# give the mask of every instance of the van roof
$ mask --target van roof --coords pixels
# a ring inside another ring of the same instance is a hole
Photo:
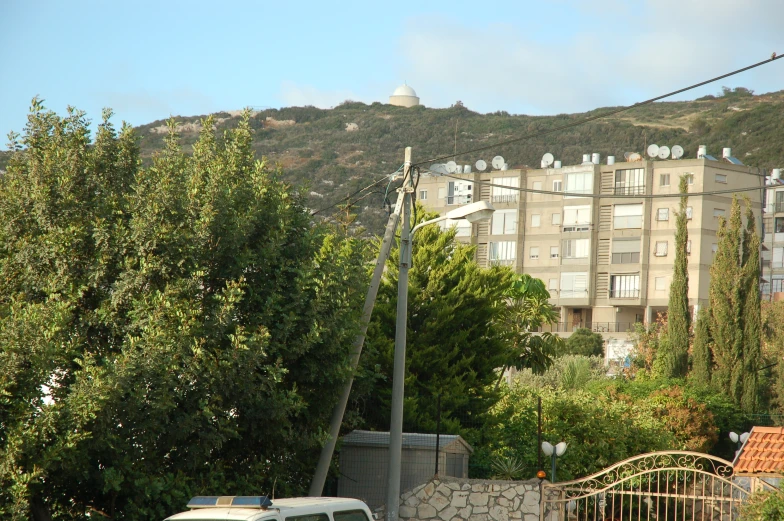
[[[271,508],[267,510],[260,509],[215,507],[211,508],[198,508],[173,515],[166,520],[175,521],[197,520],[244,521],[251,519],[261,519],[274,516],[279,511],[283,517],[292,511],[302,509],[304,514],[313,513],[321,507],[328,507],[324,510],[333,511],[342,507],[350,509],[366,509],[367,507],[362,501],[349,498],[321,497],[303,497],[299,498],[287,498],[274,500]]]

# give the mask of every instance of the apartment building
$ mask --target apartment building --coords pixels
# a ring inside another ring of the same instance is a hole
[[[784,186],[782,182],[780,169],[774,169],[767,181],[765,208],[763,219],[764,236],[762,254],[762,267],[761,294],[763,300],[784,300]]]
[[[679,206],[679,177],[687,176],[690,192],[738,191],[759,185],[759,190],[738,192],[749,197],[759,223],[765,184],[757,169],[734,162],[709,158],[623,162],[615,162],[613,157],[601,165],[596,154],[579,165],[531,170],[503,170],[457,174],[452,177],[434,174],[420,177],[417,197],[425,206],[442,214],[455,206],[481,200],[490,201],[497,209],[490,223],[475,224],[446,222],[445,226],[457,225],[460,239],[477,245],[477,261],[482,265],[502,264],[544,280],[551,293],[551,301],[560,311],[560,321],[551,330],[568,337],[577,327],[587,327],[605,336],[608,361],[624,359],[632,345],[630,335],[636,322],[650,322],[667,309],[674,262],[675,215]],[[688,200],[689,300],[694,311],[708,303],[709,270],[717,245],[716,233],[720,216],[728,217],[733,193],[692,196]],[[781,252],[784,256],[784,189],[782,185],[781,230]],[[784,280],[784,257],[777,257],[782,265],[779,286]]]

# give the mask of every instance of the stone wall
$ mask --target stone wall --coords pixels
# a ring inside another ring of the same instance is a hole
[[[539,521],[540,480],[512,481],[473,480],[443,477],[438,479],[434,479],[407,492],[402,495],[399,516],[403,521],[449,521],[453,520],[490,521],[507,521],[511,520],[532,521]]]

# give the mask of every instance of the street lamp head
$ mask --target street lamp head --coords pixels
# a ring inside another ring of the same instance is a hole
[[[488,201],[479,201],[467,205],[461,206],[452,210],[445,215],[446,218],[453,220],[465,219],[471,223],[487,221],[491,218],[495,210],[495,209]]]
[[[555,450],[556,454],[558,457],[562,456],[565,452],[567,448],[567,444],[564,442],[560,442],[555,446]]]
[[[548,457],[552,455],[554,451],[554,449],[553,445],[545,441],[543,442],[542,443],[542,450],[546,457],[547,455]]]
[[[737,443],[739,439],[739,438],[738,434],[734,432],[730,432],[729,435],[729,437],[733,443]]]
[[[748,438],[750,434],[749,432],[745,432],[739,436],[740,443],[745,443]]]

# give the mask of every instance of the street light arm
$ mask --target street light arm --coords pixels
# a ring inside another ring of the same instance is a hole
[[[412,229],[410,234],[412,238],[416,231],[425,226],[439,222],[445,221],[450,218],[446,215],[440,217],[423,222],[417,225]]]

